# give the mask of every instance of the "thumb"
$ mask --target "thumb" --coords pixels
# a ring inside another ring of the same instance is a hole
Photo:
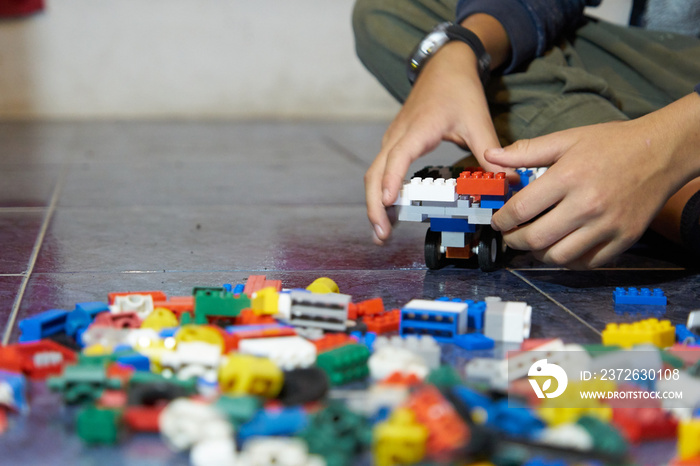
[[[532,167],[549,166],[556,162],[566,151],[570,146],[569,139],[565,138],[562,133],[555,133],[531,139],[523,139],[501,149],[497,148],[487,149],[484,153],[484,157],[488,162],[508,167]]]

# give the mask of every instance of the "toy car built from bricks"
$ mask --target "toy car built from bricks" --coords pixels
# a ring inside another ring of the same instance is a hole
[[[492,213],[502,207],[510,196],[535,179],[541,172],[532,170],[517,170],[521,181],[516,185],[509,185],[505,172],[483,172],[480,168],[466,169],[461,167],[429,166],[417,172],[410,181],[405,181],[397,201],[398,221],[431,222],[425,238],[425,262],[428,269],[438,269],[444,266],[447,259],[469,259],[476,255],[480,269],[487,272],[497,270],[503,262],[506,250],[501,233],[493,230],[490,225]]]

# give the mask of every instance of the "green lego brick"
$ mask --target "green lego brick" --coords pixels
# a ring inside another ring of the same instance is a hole
[[[68,404],[74,404],[93,401],[97,400],[101,395],[104,389],[116,389],[121,388],[121,380],[109,378],[106,373],[106,367],[99,365],[74,365],[72,366],[66,366],[62,375],[58,377],[52,377],[48,379],[47,384],[51,390],[61,392],[64,400]]]
[[[190,312],[183,312],[180,317],[180,322],[179,322],[181,326],[187,325],[192,323],[193,320],[192,315]]]
[[[369,421],[359,414],[352,412],[340,402],[330,401],[328,406],[310,417],[309,425],[300,435],[308,444],[310,452],[324,457],[328,466],[348,466],[352,464],[354,456],[365,450],[371,443],[372,432]]]
[[[623,349],[619,346],[612,345],[608,346],[600,344],[586,344],[582,346],[587,353],[592,357],[600,356],[605,353],[617,351],[621,351]]]
[[[121,412],[114,409],[99,408],[92,406],[81,409],[76,418],[76,430],[79,437],[85,442],[89,444],[115,444],[118,439],[119,429],[121,422]]]
[[[228,292],[223,288],[209,288],[199,287],[193,289],[193,294],[195,298],[195,303],[194,324],[208,324],[207,316],[231,317],[235,317],[239,315],[243,309],[250,308],[251,304],[250,300],[244,293],[237,296],[232,293]]]
[[[236,428],[253,418],[257,412],[261,409],[262,403],[259,398],[252,396],[235,396],[221,395],[214,404],[215,408],[226,416]]]
[[[661,358],[663,363],[668,365],[674,368],[682,369],[684,366],[684,361],[680,358],[664,350],[660,350]]]
[[[449,388],[464,384],[459,374],[455,368],[449,365],[444,365],[432,370],[428,375],[424,382],[435,385],[438,389]]]
[[[316,365],[323,370],[327,374],[331,384],[335,386],[344,384],[348,382],[365,378],[369,375],[369,369],[367,363],[370,353],[367,347],[357,344],[349,344],[322,353],[317,356]]]
[[[583,416],[578,419],[576,423],[583,428],[590,434],[593,441],[593,447],[596,451],[613,455],[623,455],[627,453],[628,448],[628,444],[616,428],[612,425],[602,421],[596,417],[590,416]]]

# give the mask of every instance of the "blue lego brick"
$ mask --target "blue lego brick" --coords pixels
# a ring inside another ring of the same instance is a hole
[[[620,287],[617,287],[613,294],[615,304],[627,304],[650,305],[667,305],[667,299],[662,290],[656,287],[653,291],[647,288],[643,288],[640,290],[631,287],[626,290]]]
[[[688,329],[685,325],[681,324],[676,324],[675,329],[676,341],[683,344],[689,345],[693,345],[697,342],[700,341],[700,337]]]
[[[408,335],[431,335],[439,342],[451,342],[455,336],[466,332],[467,308],[467,303],[421,300],[412,300],[401,310],[400,333],[402,337]]]
[[[231,293],[233,290],[233,286],[230,284],[223,284],[222,286],[224,290],[228,293]]]
[[[527,438],[535,438],[546,425],[543,421],[536,416],[532,410],[514,400],[502,399],[491,404],[487,409],[487,422],[486,424],[512,437]]]
[[[519,183],[516,185],[511,185],[510,187],[511,191],[519,191],[530,183],[530,180],[534,174],[533,170],[527,169],[517,169],[516,172],[519,176]]]
[[[180,329],[179,327],[170,327],[168,328],[164,328],[160,330],[158,334],[160,338],[164,339],[167,338],[174,337],[175,335]]]
[[[25,375],[7,371],[0,370],[0,385],[6,384],[10,389],[12,393],[12,400],[13,404],[12,408],[20,412],[26,412],[29,408],[27,397],[27,383]]]
[[[535,457],[526,462],[521,466],[569,466],[569,464],[562,460],[548,460],[544,458],[540,457]]]
[[[108,304],[103,302],[85,302],[81,303],[77,303],[74,310],[67,315],[65,323],[65,333],[69,336],[77,340],[77,336],[80,331],[86,329],[92,322],[97,315],[102,312],[108,312],[109,310]]]
[[[469,334],[456,335],[452,341],[455,345],[467,350],[484,350],[493,348],[495,344],[494,340],[480,333],[467,333]]]
[[[481,195],[480,207],[483,208],[499,209],[504,206],[505,202],[505,196]]]
[[[120,364],[126,366],[134,368],[137,371],[150,371],[150,361],[148,357],[144,355],[140,354],[129,354],[124,356],[118,357],[116,361]]]
[[[232,293],[232,294],[237,295],[239,295],[243,293],[245,288],[245,285],[243,284],[238,284],[233,288]]]
[[[486,309],[486,303],[482,301],[483,302],[469,302],[468,309],[468,319],[467,321],[468,327],[477,330],[483,329],[484,321],[484,316]]]
[[[373,350],[373,345],[376,339],[377,334],[373,332],[368,332],[364,333],[357,331],[355,331],[350,333],[351,336],[356,339],[359,344],[363,344],[365,346],[371,351]]]
[[[19,326],[21,333],[19,337],[19,342],[27,342],[36,341],[52,335],[65,332],[65,325],[68,314],[68,311],[57,309],[53,309],[44,312],[37,315],[20,321]]]
[[[437,231],[473,233],[476,232],[476,227],[474,224],[470,224],[467,219],[439,218],[430,218],[430,229],[433,231]]]
[[[256,331],[271,330],[283,328],[293,328],[293,326],[280,324],[257,324],[253,325],[234,325],[225,327],[225,330],[229,333],[234,334],[238,332],[249,331]]]
[[[239,441],[242,442],[253,436],[287,436],[296,434],[302,431],[308,425],[308,417],[305,411],[300,407],[292,407],[290,408],[259,410],[251,420],[241,426],[238,432]]]

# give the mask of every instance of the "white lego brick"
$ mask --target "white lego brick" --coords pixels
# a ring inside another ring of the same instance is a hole
[[[456,180],[452,178],[446,180],[442,178],[435,179],[431,178],[422,178],[415,177],[403,185],[403,197],[411,200],[452,202],[457,200],[456,185]]]
[[[441,234],[441,247],[457,247],[461,248],[466,246],[465,235],[463,232],[452,232],[443,231]]]
[[[160,365],[162,369],[162,375],[169,378],[174,376],[180,380],[186,380],[193,377],[201,378],[210,382],[218,380],[218,371],[222,361],[221,350],[219,346],[201,342],[180,342],[174,351],[167,351],[162,354],[160,360]]]
[[[538,441],[547,445],[568,449],[574,449],[582,451],[591,451],[594,445],[592,437],[586,429],[577,424],[570,423],[543,429],[538,435]]]
[[[662,377],[657,380],[655,390],[662,392],[668,392],[681,393],[683,398],[664,398],[661,402],[663,408],[670,410],[676,415],[680,415],[680,418],[685,418],[688,411],[695,410],[700,403],[700,379],[696,378],[684,371],[679,371],[677,378],[671,377],[672,378]]]
[[[465,365],[466,378],[467,382],[473,380],[486,381],[493,390],[503,392],[507,391],[508,387],[508,369],[507,360],[503,359],[485,358],[473,358]]]
[[[95,326],[89,326],[81,336],[82,343],[86,347],[96,345],[100,345],[108,349],[111,349],[122,344],[126,344],[130,333],[129,329],[121,329],[109,327]]]
[[[348,295],[336,293],[319,294],[300,291],[290,291],[291,307],[288,321],[291,325],[306,327],[315,327],[333,331],[343,331],[347,328],[346,320],[347,322],[348,308],[352,297]]]
[[[406,304],[402,310],[403,311],[414,312],[418,314],[425,311],[449,313],[454,315],[453,318],[457,319],[457,323],[458,333],[461,334],[466,332],[468,303],[462,303],[446,301],[437,301],[418,299],[413,299]]]
[[[429,369],[426,362],[422,357],[407,349],[390,346],[383,346],[375,350],[368,360],[368,364],[371,378],[375,380],[381,380],[396,372],[406,375],[412,374],[423,380],[428,375]]]
[[[317,455],[310,455],[306,443],[302,440],[297,438],[277,437],[256,437],[246,441],[236,466],[325,466],[325,460],[321,457]]]
[[[384,384],[374,384],[367,390],[339,390],[335,389],[331,390],[329,397],[333,399],[341,399],[351,411],[370,417],[374,416],[382,409],[387,409],[392,410],[408,400],[410,390],[407,386]]]
[[[391,346],[408,350],[416,354],[422,358],[430,369],[434,369],[440,366],[441,349],[439,344],[432,336],[428,335],[419,336],[417,335],[409,335],[405,337],[395,335],[390,337],[382,336],[377,337],[373,345],[375,351],[384,346]]]
[[[129,294],[131,295],[117,296],[115,297],[113,305],[108,306],[111,313],[136,312],[139,318],[143,320],[152,312],[154,308],[152,295]]]
[[[178,398],[169,403],[163,410],[159,416],[159,430],[163,439],[170,448],[175,451],[185,450],[206,439],[221,438],[233,438],[233,428],[227,419],[212,406],[206,403],[185,398]]]
[[[687,321],[687,328],[692,331],[696,331],[700,330],[700,310],[696,310],[689,313]]]
[[[523,351],[516,354],[509,353],[508,362],[508,380],[512,381],[527,376],[530,368],[535,362],[545,357],[549,363],[560,365],[566,370],[567,374],[578,374],[582,371],[590,369],[591,358],[587,351],[580,345],[569,344],[565,345],[561,339],[554,339],[528,351]]]
[[[234,466],[238,465],[236,447],[233,437],[228,438],[224,437],[216,437],[209,439],[203,439],[195,444],[191,449],[190,454],[190,464],[193,466]]]
[[[532,307],[523,302],[508,302],[492,299],[496,297],[491,297],[485,301],[487,306],[484,316],[484,335],[496,341],[521,343],[524,339],[529,337],[531,324],[531,319]]]
[[[7,406],[14,409],[16,406],[14,395],[14,391],[12,387],[9,382],[0,382],[0,406]]]
[[[238,347],[238,352],[268,358],[283,370],[291,370],[297,368],[306,368],[312,366],[316,360],[316,347],[310,342],[304,338],[297,336],[283,337],[245,339],[240,341]]]

